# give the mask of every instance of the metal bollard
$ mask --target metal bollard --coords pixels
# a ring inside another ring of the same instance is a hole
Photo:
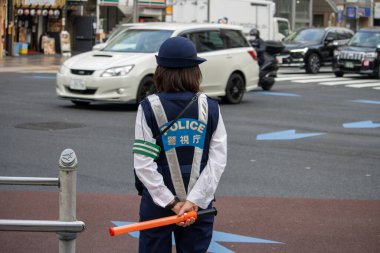
[[[59,189],[59,221],[76,221],[76,195],[77,173],[77,160],[75,152],[71,149],[65,149],[61,154],[59,162],[59,169],[60,167],[59,178],[60,182]],[[75,249],[76,245],[75,241],[77,234],[75,233],[67,233],[59,232],[59,253],[75,253]]]

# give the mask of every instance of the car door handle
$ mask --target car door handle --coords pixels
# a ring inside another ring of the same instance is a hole
[[[226,55],[226,59],[232,59],[232,56],[230,55]]]

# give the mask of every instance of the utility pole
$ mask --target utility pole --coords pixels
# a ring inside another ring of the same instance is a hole
[[[11,0],[7,0],[8,2],[7,16],[6,39],[6,49],[8,53],[9,56],[14,56],[13,48],[14,38],[13,39],[14,33],[14,14],[13,1]]]
[[[138,0],[134,0],[133,3],[133,23],[137,23],[139,19],[139,9],[138,2],[139,2]]]
[[[374,24],[374,9],[375,5],[374,4],[374,0],[370,0],[370,14],[369,21],[369,25],[371,28]]]
[[[212,0],[207,0],[207,22],[210,23],[210,1]]]

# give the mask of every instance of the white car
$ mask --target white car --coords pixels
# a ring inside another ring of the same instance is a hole
[[[95,101],[108,102],[137,103],[155,91],[153,80],[153,75],[157,65],[155,58],[161,44],[169,37],[182,36],[189,38],[195,43],[199,56],[208,60],[200,66],[203,77],[201,88],[203,92],[212,97],[222,97],[229,103],[235,104],[240,103],[245,92],[257,88],[259,68],[257,62],[256,53],[243,36],[241,27],[222,24],[178,24],[157,23],[141,25],[127,29],[121,34],[107,44],[105,48],[99,51],[92,51],[80,54],[70,58],[63,63],[57,75],[56,94],[61,98],[70,100],[77,105],[86,105]]]

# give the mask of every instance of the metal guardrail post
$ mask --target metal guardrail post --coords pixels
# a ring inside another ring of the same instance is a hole
[[[65,149],[61,154],[59,162],[59,166],[60,170],[59,175],[60,182],[59,191],[59,221],[76,221],[76,195],[77,173],[77,163],[78,163],[75,152],[71,149]],[[63,233],[58,233],[59,237],[59,253],[75,253],[75,247],[76,243],[75,241],[77,234],[75,233]]]

